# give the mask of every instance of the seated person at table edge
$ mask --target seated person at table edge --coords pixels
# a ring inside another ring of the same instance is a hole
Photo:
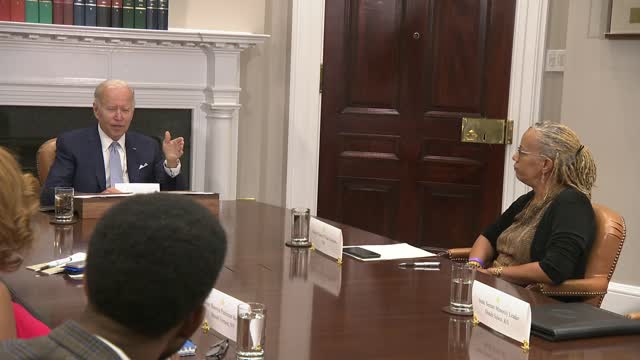
[[[568,279],[583,278],[587,261],[595,235],[595,215],[590,201],[592,188],[596,178],[596,165],[590,152],[580,141],[575,133],[566,126],[553,123],[540,123],[526,131],[516,152],[513,156],[515,172],[518,180],[534,189],[517,199],[505,212],[476,239],[469,256],[469,263],[478,267],[481,271],[520,285],[536,283],[558,284]]]
[[[38,198],[39,182],[29,174],[23,174],[19,165],[13,156],[4,148],[0,146],[0,272],[11,272],[19,269],[23,262],[23,253],[29,250],[34,238],[30,220],[32,215],[38,208]],[[48,327],[30,314],[21,304],[14,302],[10,289],[0,280],[0,340],[16,338],[22,339],[46,335],[50,331]]]
[[[76,321],[68,321],[53,329],[49,335],[27,340],[8,340],[0,343],[0,359],[137,359],[149,360],[164,359],[176,352],[202,324],[206,310],[204,303],[215,283],[224,261],[226,246],[225,234],[217,219],[204,207],[183,196],[159,193],[131,197],[112,207],[98,223],[88,244],[85,277],[86,308]]]
[[[161,190],[186,190],[187,186],[184,176],[179,175],[181,171],[179,159],[183,154],[184,140],[181,136],[172,140],[169,132],[165,132],[161,150],[156,140],[144,135],[128,131],[134,114],[135,100],[134,90],[125,82],[120,80],[106,80],[95,88],[93,108],[98,125],[93,127],[66,132],[58,137],[56,143],[56,156],[42,190],[40,202],[44,205],[53,205],[54,187],[73,187],[76,192],[91,193],[110,193],[119,192],[113,187],[118,183],[159,183]]]

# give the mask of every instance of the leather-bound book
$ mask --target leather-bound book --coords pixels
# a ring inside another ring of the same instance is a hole
[[[74,12],[73,8],[74,0],[63,0],[63,23],[66,25],[73,25],[74,21]]]
[[[134,28],[134,17],[135,7],[134,0],[123,0],[122,18],[123,27],[126,28]]]
[[[146,0],[146,8],[147,6],[146,15],[146,28],[151,29],[158,30],[158,0]]]
[[[0,0],[0,21],[10,21],[11,19],[11,4],[10,0]]]
[[[112,2],[111,15],[111,27],[121,28],[122,26],[122,15],[123,5],[122,0],[113,0]]]
[[[39,23],[50,24],[54,23],[53,22],[53,4],[51,0],[40,0],[39,3]]]
[[[96,26],[97,24],[97,4],[96,0],[86,0],[85,3],[85,26]]]
[[[96,19],[96,25],[100,27],[111,27],[111,0],[97,0]]]
[[[25,21],[27,22],[34,23],[38,23],[39,21],[39,4],[38,0],[26,0],[25,3]]]
[[[168,30],[168,16],[169,0],[159,0],[158,5],[158,29],[163,30]]]
[[[73,24],[76,25],[84,26],[85,24],[85,0],[74,0],[73,5]]]
[[[11,21],[18,22],[24,22],[25,20],[25,0],[11,0]]]
[[[134,26],[135,28],[142,29],[146,29],[146,0],[135,0]]]
[[[53,23],[56,24],[63,24],[64,22],[64,10],[63,12],[64,7],[63,0],[53,0]]]

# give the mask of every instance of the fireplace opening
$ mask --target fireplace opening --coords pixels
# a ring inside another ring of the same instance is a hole
[[[0,106],[0,146],[7,148],[16,155],[25,172],[29,172],[37,176],[36,159],[36,153],[40,145],[66,131],[92,126],[98,124],[91,107],[5,106]],[[189,185],[190,181],[191,158],[191,110],[185,109],[159,109],[137,108],[129,130],[150,136],[160,141],[164,136],[164,130],[169,131],[173,137],[182,136],[185,140],[185,146],[184,153],[181,159],[182,171]]]

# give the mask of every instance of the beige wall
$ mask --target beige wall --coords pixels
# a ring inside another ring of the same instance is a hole
[[[245,51],[241,54],[241,83],[242,91],[240,99],[242,106],[240,110],[237,197],[251,197],[275,205],[284,205],[285,201],[287,109],[288,70],[289,66],[290,42],[289,36],[291,0],[181,0],[170,2],[169,27],[249,32],[270,34],[271,38],[262,45]]]
[[[541,106],[541,120],[548,121],[560,122],[562,100],[563,72],[545,72],[543,75],[543,84]],[[566,45],[567,22],[569,6],[569,1],[565,0],[557,0],[549,2],[549,15],[547,31],[546,49],[565,49]]]
[[[264,33],[264,26],[265,0],[175,0],[169,2],[169,27],[178,28],[204,29],[260,33]]]
[[[640,169],[639,146],[640,122],[638,118],[640,103],[640,40],[604,40],[595,29],[601,29],[605,17],[594,13],[594,9],[590,9],[591,1],[572,0],[569,9],[567,40],[567,60],[562,98],[562,121],[575,130],[594,154],[598,167],[598,177],[593,201],[605,204],[625,216],[627,227],[627,238],[613,281],[636,286],[640,285],[640,274],[636,269],[640,246],[635,230],[640,226],[639,212],[640,198]]]

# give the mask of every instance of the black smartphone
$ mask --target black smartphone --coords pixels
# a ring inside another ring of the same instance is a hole
[[[381,258],[381,255],[375,252],[359,247],[346,247],[348,248],[343,248],[343,253],[347,254],[356,258],[363,259]]]

